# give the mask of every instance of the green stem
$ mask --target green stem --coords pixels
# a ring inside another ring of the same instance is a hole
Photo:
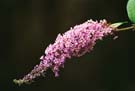
[[[121,31],[130,30],[132,30],[130,29],[135,30],[135,24],[131,25],[133,26],[122,28],[118,28],[114,31]]]

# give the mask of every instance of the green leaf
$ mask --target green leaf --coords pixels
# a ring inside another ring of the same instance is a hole
[[[129,0],[127,4],[127,13],[129,18],[131,22],[135,23],[135,0]]]
[[[124,22],[119,22],[111,24],[110,27],[115,28],[117,28],[122,25],[129,22],[126,21]]]

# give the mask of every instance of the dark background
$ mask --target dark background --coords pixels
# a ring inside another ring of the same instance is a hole
[[[99,41],[92,52],[85,55],[79,58],[75,58],[67,60],[65,64],[65,68],[60,70],[60,76],[57,78],[55,78],[53,73],[49,69],[45,78],[42,77],[38,79],[33,83],[29,85],[18,86],[11,81],[16,78],[20,78],[27,74],[34,66],[40,62],[39,57],[44,53],[44,49],[51,43],[53,43],[58,33],[63,33],[68,30],[72,26],[82,23],[89,19],[98,20],[102,19],[106,19],[110,22],[129,21],[127,15],[126,10],[126,6],[127,0],[0,0],[0,54],[0,91],[135,91],[135,86],[134,63],[135,59],[134,55],[135,49],[135,33],[131,31],[124,31],[115,34],[119,36],[119,38],[113,41],[113,37],[106,37],[103,41]]]

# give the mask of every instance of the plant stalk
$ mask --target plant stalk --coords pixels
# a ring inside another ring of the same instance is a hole
[[[131,25],[133,26],[122,28],[116,28],[115,32],[116,31],[123,31],[130,30],[132,30],[130,29],[135,30],[135,24]]]

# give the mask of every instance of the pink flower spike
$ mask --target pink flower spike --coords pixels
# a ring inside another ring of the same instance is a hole
[[[58,35],[54,43],[49,45],[46,49],[44,55],[43,54],[40,58],[41,61],[40,64],[35,66],[33,70],[27,75],[22,78],[23,79],[18,80],[14,80],[15,82],[19,84],[31,82],[32,80],[41,75],[49,68],[51,68],[54,73],[55,73],[55,77],[57,77],[59,76],[58,72],[60,67],[64,67],[64,63],[66,59],[68,59],[72,57],[79,57],[85,54],[86,53],[91,51],[96,43],[97,40],[102,40],[102,38],[113,33],[113,28],[108,25],[106,20],[100,20],[100,22],[91,20],[89,20],[83,23],[84,24],[76,25],[76,26],[72,28],[68,31],[63,34],[58,34]]]

